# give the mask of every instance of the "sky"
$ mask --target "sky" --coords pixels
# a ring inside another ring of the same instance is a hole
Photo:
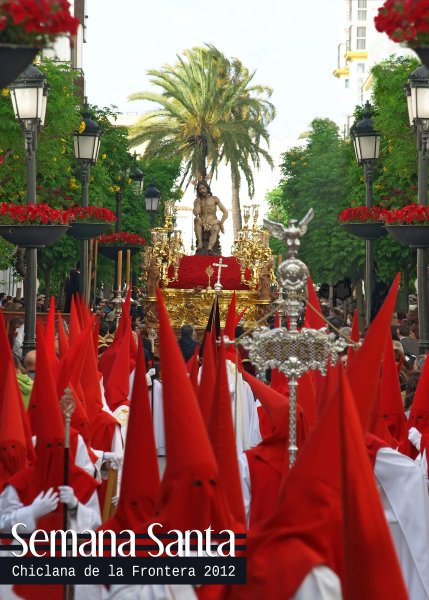
[[[86,91],[90,104],[101,106],[116,106],[120,112],[145,112],[155,105],[139,101],[127,102],[128,95],[140,91],[155,91],[147,74],[148,69],[158,69],[165,63],[172,64],[183,50],[208,43],[214,45],[227,56],[239,58],[246,67],[255,72],[253,83],[270,86],[273,90],[272,100],[278,114],[269,127],[271,140],[270,148],[276,167],[273,172],[268,166],[254,173],[256,192],[253,201],[264,205],[265,193],[278,185],[280,154],[298,142],[299,135],[306,130],[315,117],[339,119],[338,80],[332,75],[337,59],[337,46],[340,38],[343,0],[217,0],[210,2],[199,0],[87,0],[86,43],[83,50],[83,65],[86,81]],[[216,180],[212,180],[212,190],[228,207],[230,203],[230,182],[228,170],[221,169]],[[192,205],[193,193],[190,189],[183,199],[185,203]],[[241,194],[242,205],[248,203],[248,196],[244,187]]]

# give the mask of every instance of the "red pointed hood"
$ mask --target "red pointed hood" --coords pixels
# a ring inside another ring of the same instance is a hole
[[[237,316],[236,309],[236,292],[234,291],[229,305],[227,314],[225,322],[224,335],[228,337],[232,342],[235,338],[235,330],[242,317],[246,311],[248,307],[244,308]],[[231,345],[226,350],[226,358],[234,362],[236,362],[237,357],[235,347]],[[239,360],[240,365],[241,367],[241,360]]]
[[[2,311],[0,311],[0,346],[2,349],[2,360],[0,360],[0,415],[5,397],[5,392],[6,380],[10,366],[12,366],[13,371],[15,374],[15,369],[13,361],[11,349],[8,338]],[[35,459],[35,453],[32,441],[32,435],[30,425],[19,388],[16,376],[10,380],[8,385],[15,385],[15,389],[14,396],[16,393],[21,400],[19,404],[21,416],[21,421],[23,425],[26,440],[27,456],[28,463],[33,463]]]
[[[81,324],[77,310],[76,303],[77,301],[78,303],[77,296],[72,295],[70,315],[69,326],[69,343],[73,345],[78,338],[80,334],[81,330]]]
[[[182,531],[189,529],[206,529],[210,523],[214,530],[223,529],[227,523],[232,526],[233,522],[219,476],[218,468],[193,388],[186,372],[186,367],[175,336],[170,324],[161,292],[157,290],[159,325],[159,342],[161,366],[163,377],[163,399],[167,465],[162,483],[157,518],[167,528],[173,527]]]
[[[381,439],[392,449],[396,449],[398,446],[398,441],[391,435],[381,410],[380,400],[381,390],[381,376],[378,380],[374,382],[374,386],[377,387],[377,391],[371,416],[368,432]]]
[[[269,464],[276,471],[281,474],[285,467],[285,461],[287,464],[287,450],[289,443],[289,401],[285,397],[266,385],[260,380],[245,372],[242,376],[250,386],[257,399],[261,402],[264,412],[262,413],[258,410],[259,419],[261,419],[262,414],[266,414],[270,423],[271,431],[268,435],[264,435],[261,443],[250,451],[257,455],[262,460]],[[297,426],[297,446],[300,451],[308,434],[308,425],[304,414],[299,404],[297,404],[296,414]],[[263,423],[260,422],[260,430]]]
[[[344,575],[342,586],[344,597],[353,600],[375,600],[381,598],[396,598],[406,600],[408,597],[397,556],[387,524],[371,465],[362,435],[360,419],[356,410],[351,388],[342,368],[340,378],[340,391],[342,399],[340,406],[340,417],[341,455],[343,459],[343,476],[342,481],[345,552]],[[383,573],[389,575],[384,577],[379,575]]]
[[[31,401],[33,432],[36,436],[36,460],[35,465],[17,473],[9,482],[15,487],[22,502],[26,505],[30,504],[41,491],[45,491],[51,487],[55,489],[64,484],[64,440],[65,434],[64,419],[60,409],[59,399],[48,362],[45,342],[42,328],[40,323],[36,323],[37,349],[37,366]],[[97,486],[96,480],[74,464],[74,459],[70,456],[70,484],[73,488],[76,496],[82,502],[87,502],[92,495]],[[62,503],[59,503],[57,510],[38,520],[37,527],[49,531],[54,528],[61,528],[62,522]]]
[[[384,355],[381,384],[380,403],[380,411],[391,434],[397,440],[401,440],[403,431],[406,425],[406,419],[403,405],[400,385],[397,371],[393,345],[389,338],[386,343]]]
[[[90,426],[94,423],[103,408],[100,384],[100,377],[97,366],[97,360],[90,330],[86,339],[86,347],[83,351],[85,358],[82,366],[82,370],[80,378],[80,382],[83,392],[84,390],[85,406],[86,412],[89,420]]]
[[[188,374],[194,390],[195,394],[198,395],[199,383],[198,384],[199,366],[199,359],[200,347],[197,345],[191,358],[187,361],[186,365]]]
[[[271,387],[268,386],[258,379],[247,372],[243,372],[243,378],[250,386],[257,399],[259,400],[268,416],[270,422],[272,434],[280,430],[284,417],[288,410],[289,403],[283,394],[281,394]]]
[[[218,363],[213,406],[210,420],[209,433],[219,469],[221,480],[226,493],[229,506],[237,522],[245,526],[245,516],[242,492],[237,457],[237,452],[232,415],[232,407],[226,368],[225,349],[221,340]]]
[[[118,532],[124,529],[138,530],[142,523],[152,518],[155,511],[155,502],[159,494],[160,484],[158,465],[146,379],[146,370],[142,343],[140,339],[138,350],[135,377],[129,415],[119,502],[115,515],[102,525],[102,530],[111,529]],[[139,467],[140,458],[144,456],[144,460]],[[135,477],[138,469],[139,476]]]
[[[362,425],[364,432],[368,429],[370,417],[374,403],[376,394],[374,383],[379,376],[386,341],[390,335],[390,324],[396,300],[400,279],[400,274],[398,273],[384,302],[377,315],[369,327],[362,345],[357,352],[352,362],[347,368],[348,377],[357,405],[358,412],[361,418]]]
[[[127,355],[128,359],[128,366],[121,366],[127,371],[129,376],[135,365],[136,351],[136,345],[133,338],[129,333],[131,332],[130,313],[130,297],[131,291],[129,290],[122,306],[122,310],[117,329],[113,341],[103,354],[99,357],[98,365],[99,369],[103,376],[103,383],[105,388],[110,377],[115,371],[114,365],[118,358],[118,354],[124,351]],[[126,350],[122,340],[126,337],[128,345],[128,350]],[[114,382],[114,386],[117,386],[117,382]]]
[[[309,328],[318,329],[328,326],[322,316],[322,312],[319,300],[315,291],[312,279],[310,273],[307,280],[308,300],[305,315],[305,327]]]
[[[85,327],[71,345],[60,361],[56,383],[58,396],[60,398],[64,394],[64,390],[68,387],[72,389],[76,402],[75,410],[72,415],[72,427],[78,431],[89,447],[90,443],[90,432],[89,419],[86,411],[84,394],[81,385],[81,381],[82,373],[86,358],[87,346],[87,338],[92,335],[92,322],[88,322]]]
[[[56,347],[55,332],[55,298],[53,295],[50,300],[49,309],[47,318],[46,322],[45,331],[46,347],[50,366],[55,370],[58,364],[58,360],[55,348]]]
[[[112,367],[112,371],[108,377],[107,381],[104,381],[104,370],[103,373],[103,378],[106,401],[112,413],[121,405],[129,405],[128,395],[129,393],[129,377],[130,373],[129,369],[130,361],[130,344],[131,330],[128,325],[124,329],[120,339],[120,345],[116,345],[116,351]],[[113,345],[113,343],[108,350],[101,356],[104,357]]]
[[[304,412],[310,431],[314,426],[317,420],[317,410],[316,395],[312,375],[312,373],[308,372],[302,375],[298,380],[297,397],[297,401]]]
[[[209,338],[204,345],[204,349],[202,359],[202,365],[201,378],[197,396],[202,416],[207,427],[209,426],[215,392],[216,382],[216,367],[212,344]]]
[[[247,548],[247,585],[238,588],[231,598],[254,600],[265,597],[274,600],[292,598],[308,573],[318,565],[326,565],[340,576],[344,597],[353,600],[377,600],[384,597],[405,600],[407,595],[389,531],[376,487],[371,465],[364,443],[361,424],[348,383],[341,368],[339,391],[331,397],[321,417],[285,480],[276,514],[249,533]],[[379,573],[389,573],[389,577],[381,577]]]
[[[59,355],[61,359],[67,351],[69,347],[69,340],[68,336],[65,332],[61,314],[58,310],[57,316],[58,328]]]
[[[22,398],[16,385],[16,377],[15,370],[11,362],[7,361],[5,365],[6,373],[4,384],[1,395],[0,412],[0,491],[8,478],[12,476],[27,465],[27,440],[22,419],[23,410],[20,405],[22,402]]]
[[[287,377],[278,369],[276,368],[271,370],[271,380],[270,382],[271,388],[278,392],[286,397],[289,397],[289,389]],[[277,328],[281,327],[279,314],[276,309],[275,316],[275,320],[274,327]]]

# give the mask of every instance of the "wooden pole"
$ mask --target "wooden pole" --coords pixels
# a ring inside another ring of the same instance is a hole
[[[116,291],[121,291],[122,287],[122,250],[118,251],[117,270],[117,282],[118,290]]]
[[[102,514],[102,522],[104,523],[113,514],[112,507],[112,499],[115,494],[116,496],[117,488],[118,471],[114,469],[109,469],[105,496]]]
[[[94,276],[93,289],[94,305],[96,300],[97,294],[96,295],[97,288],[97,278],[98,258],[98,241],[99,240],[95,239],[94,244]]]
[[[130,284],[130,279],[131,259],[131,250],[127,248],[126,255],[126,290],[128,291]]]
[[[92,268],[93,264],[94,242],[93,238],[89,242],[89,256],[88,277],[87,287],[88,293],[88,298],[85,298],[85,309],[88,305],[89,302],[90,304],[91,284]]]

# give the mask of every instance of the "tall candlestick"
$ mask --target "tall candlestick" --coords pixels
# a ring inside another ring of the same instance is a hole
[[[130,276],[131,250],[129,249],[127,249],[126,262],[126,282],[127,290],[129,289],[130,281]]]
[[[121,291],[122,285],[122,250],[120,250],[119,252],[118,250],[117,265],[117,281],[118,291]]]

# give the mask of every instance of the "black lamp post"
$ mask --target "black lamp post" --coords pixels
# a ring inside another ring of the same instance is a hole
[[[74,142],[75,156],[80,164],[81,170],[81,186],[82,188],[81,207],[88,207],[90,169],[91,165],[95,164],[97,160],[100,146],[101,136],[101,131],[97,124],[91,120],[86,98],[82,115],[85,128],[81,131],[74,133]],[[80,240],[80,294],[84,296],[85,303],[88,303],[90,286],[88,268],[88,249],[89,245],[88,240]]]
[[[407,99],[410,123],[415,129],[418,154],[418,205],[428,206],[428,190],[427,186],[428,170],[427,156],[429,132],[429,71],[427,67],[422,65],[409,75],[406,87]],[[428,283],[428,250],[424,248],[417,248],[418,306],[419,336],[419,351],[423,354],[429,350],[429,306]]]
[[[147,189],[145,193],[145,198],[146,210],[149,214],[152,228],[154,226],[156,214],[158,213],[159,208],[159,204],[161,193],[155,186],[154,180]]]
[[[371,116],[372,116],[370,103],[366,101],[365,108],[364,118],[352,127],[351,131],[357,163],[363,165],[366,194],[366,206],[370,208],[373,204],[372,182],[373,180],[373,164],[379,157],[380,139],[380,135],[373,127]],[[365,317],[366,325],[369,325],[371,318],[372,294],[374,285],[373,275],[374,269],[374,240],[366,240],[365,277]]]
[[[139,196],[143,192],[144,186],[144,173],[138,168],[137,163],[137,156],[135,152],[134,157],[134,161],[135,163],[133,172],[131,172],[130,177],[134,184],[134,190]]]
[[[38,132],[44,124],[47,104],[48,88],[44,75],[35,67],[30,65],[25,70],[10,86],[11,99],[15,116],[24,131],[26,159],[26,201],[28,205],[36,203],[36,164],[37,136]],[[26,271],[24,297],[25,303],[23,355],[35,348],[36,305],[37,283],[37,248],[26,248]]]

